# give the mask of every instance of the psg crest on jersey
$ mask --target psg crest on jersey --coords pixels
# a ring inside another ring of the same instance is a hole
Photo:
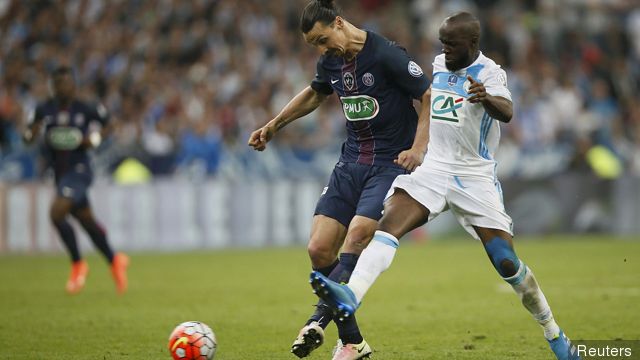
[[[363,75],[362,80],[364,84],[365,85],[370,87],[371,86],[374,84],[374,76],[370,73],[368,72]]]
[[[343,74],[343,82],[346,89],[350,91],[353,90],[355,82],[355,78],[352,72],[347,72]]]

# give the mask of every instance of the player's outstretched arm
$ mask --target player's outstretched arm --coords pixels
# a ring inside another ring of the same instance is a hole
[[[35,109],[29,112],[25,121],[26,126],[22,134],[22,139],[26,144],[31,144],[36,141],[39,137],[41,132],[43,115],[42,114],[38,107]]]
[[[33,123],[28,125],[22,134],[22,139],[25,143],[30,144],[32,144],[39,136],[41,129],[41,123],[37,122],[39,123]]]
[[[421,104],[415,137],[411,148],[400,153],[395,161],[395,163],[400,165],[410,171],[414,171],[422,162],[426,153],[429,139],[429,123],[431,99],[431,87],[421,96]]]
[[[327,95],[317,92],[308,86],[293,98],[282,110],[277,116],[262,127],[252,132],[248,141],[248,145],[259,151],[263,151],[266,147],[267,142],[269,142],[275,133],[291,122],[308,114],[313,111],[326,99]]]
[[[468,93],[473,95],[468,98],[469,103],[481,103],[489,115],[493,118],[503,122],[507,123],[511,120],[513,113],[513,107],[512,102],[505,98],[498,96],[493,96],[487,93],[484,84],[475,80],[470,76],[466,76],[470,83]]]

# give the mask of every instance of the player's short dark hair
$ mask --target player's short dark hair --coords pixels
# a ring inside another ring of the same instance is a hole
[[[331,24],[340,13],[340,9],[335,5],[334,0],[311,0],[305,7],[302,13],[300,21],[300,28],[302,32],[306,34],[312,29],[316,22],[320,22],[325,25]]]

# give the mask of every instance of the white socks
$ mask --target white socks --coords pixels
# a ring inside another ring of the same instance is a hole
[[[364,296],[380,274],[390,267],[399,244],[398,239],[388,233],[377,230],[372,240],[359,257],[357,264],[350,278],[348,285],[356,297],[357,303],[361,302]],[[544,337],[551,341],[559,335],[560,329],[556,322],[546,299],[539,286],[533,272],[520,260],[519,271],[513,276],[505,279],[513,288],[520,298],[524,306],[544,329]]]
[[[520,298],[524,306],[532,315],[537,322],[543,327],[545,338],[551,340],[558,336],[560,331],[559,327],[555,321],[552,313],[547,301],[538,284],[532,271],[520,260],[520,266],[518,271],[515,275],[504,280],[511,284],[513,288]]]
[[[359,257],[357,264],[350,278],[348,285],[355,295],[359,304],[366,293],[376,280],[381,273],[388,269],[392,262],[399,244],[398,239],[388,233],[377,230],[372,240]]]

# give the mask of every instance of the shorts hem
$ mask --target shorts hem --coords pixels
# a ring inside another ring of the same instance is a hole
[[[351,220],[347,221],[346,223],[340,219],[333,215],[317,211],[314,214],[314,216],[319,215],[325,216],[334,220],[335,220],[344,226],[348,229],[349,225]]]

